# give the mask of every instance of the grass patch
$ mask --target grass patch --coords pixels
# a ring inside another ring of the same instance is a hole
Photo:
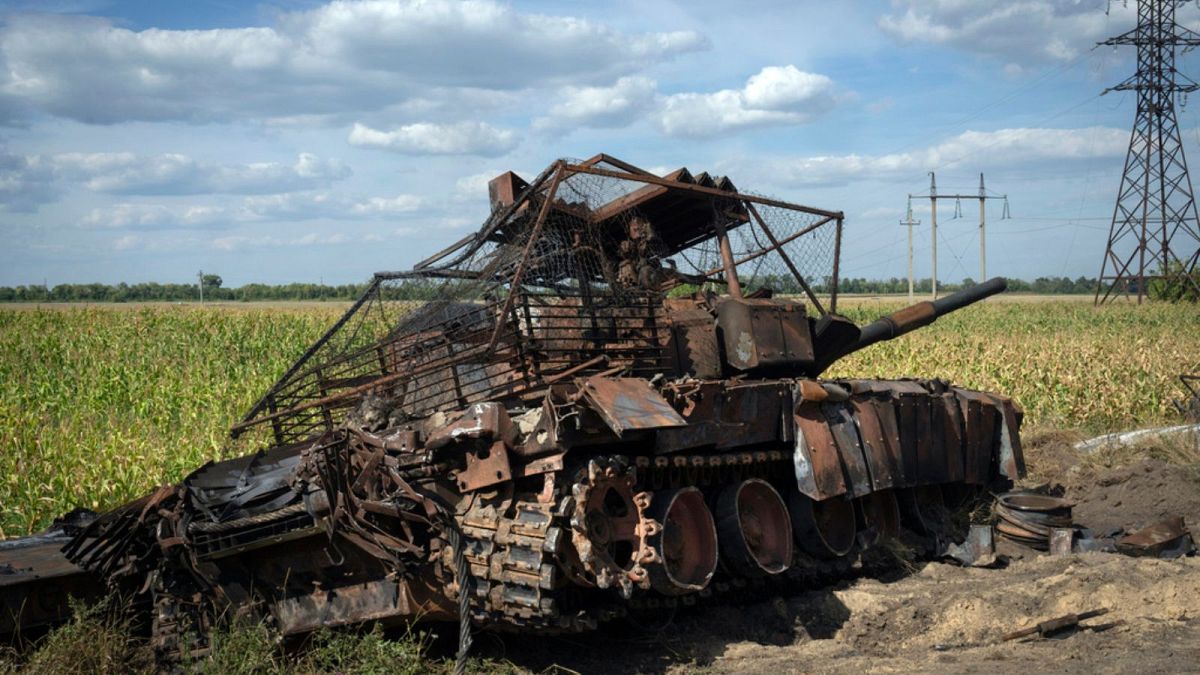
[[[428,656],[431,640],[427,634],[413,629],[389,638],[378,625],[364,632],[324,630],[314,635],[296,649],[286,650],[265,623],[241,620],[212,632],[210,652],[187,663],[183,671],[215,675],[296,675],[326,673],[352,673],[356,675],[415,675],[419,673],[450,673],[454,662]],[[126,612],[109,600],[95,604],[73,606],[73,619],[22,650],[11,646],[0,647],[0,674],[21,673],[56,675],[67,673],[121,674],[157,672],[148,639],[133,635]],[[477,673],[516,672],[510,664],[475,660],[469,670]]]
[[[447,669],[447,663],[429,661],[424,655],[428,647],[428,638],[425,634],[410,630],[398,639],[387,639],[379,627],[375,626],[371,631],[360,634],[326,631],[317,634],[313,637],[309,653],[298,663],[297,672],[332,673],[354,673],[362,675],[413,675]]]
[[[23,652],[11,647],[0,653],[0,673],[21,673],[55,675],[66,673],[120,674],[153,672],[152,654],[146,642],[132,637],[128,611],[113,598],[89,605],[76,601],[72,601],[72,617],[69,622],[50,632]]]

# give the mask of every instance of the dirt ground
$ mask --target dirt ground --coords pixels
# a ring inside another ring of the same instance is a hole
[[[592,635],[536,638],[480,637],[480,652],[533,672],[757,673],[962,672],[1200,672],[1200,557],[1164,560],[1095,553],[1053,557],[1014,547],[1011,563],[1004,569],[968,569],[940,563],[922,564],[908,575],[887,581],[865,578],[795,596],[680,613],[663,627],[614,626]],[[1193,527],[1200,522],[1200,472],[1192,452],[1151,448],[1107,456],[1079,456],[1062,437],[1034,442],[1026,453],[1034,467],[1026,484],[1062,489],[1075,504],[1075,521],[1099,531],[1115,527],[1134,528],[1171,515],[1182,515]],[[1061,615],[1107,607],[1108,615],[1084,622],[1088,628],[1067,633],[1057,638],[1001,643],[1001,635]]]

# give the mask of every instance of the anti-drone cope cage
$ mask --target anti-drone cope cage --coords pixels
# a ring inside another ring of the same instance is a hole
[[[404,415],[414,417],[487,400],[536,400],[556,381],[603,372],[651,375],[666,366],[663,296],[683,284],[724,286],[732,296],[750,288],[805,296],[820,314],[835,312],[843,214],[739,192],[729,179],[677,170],[661,177],[602,153],[586,161],[558,160],[528,184],[509,172],[492,182],[493,211],[481,229],[404,272],[377,272],[359,299],[308,349],[231,430],[235,438],[252,429],[269,429],[269,441],[277,445],[298,442],[333,428],[348,409],[369,392],[389,397]]]

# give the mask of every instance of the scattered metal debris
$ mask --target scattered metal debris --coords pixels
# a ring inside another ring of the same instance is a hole
[[[1055,527],[1050,529],[1049,544],[1049,553],[1052,555],[1068,555],[1072,553],[1074,549],[1074,542],[1076,533],[1074,527]]]
[[[996,567],[1002,567],[1008,562],[1004,556],[997,556],[994,548],[993,527],[989,524],[971,524],[967,539],[961,544],[952,544],[946,548],[945,556],[956,561],[964,566],[989,568]]]
[[[1126,535],[1115,541],[1116,550],[1127,555],[1136,556],[1151,556],[1163,558],[1172,558],[1190,554],[1196,550],[1189,530],[1181,517],[1177,516],[1156,523]]]
[[[1050,549],[1052,530],[1056,528],[1068,528],[1072,526],[1071,503],[1061,498],[1027,492],[1014,492],[1000,495],[996,498],[993,510],[998,520],[996,528],[1000,535],[1015,542],[1043,551]]]
[[[1046,637],[1074,628],[1088,628],[1079,624],[1083,621],[1105,615],[1110,611],[1106,607],[1077,614],[1068,614],[1040,622],[1031,627],[1014,631],[1003,636],[1002,641],[1010,641],[1033,636]]]

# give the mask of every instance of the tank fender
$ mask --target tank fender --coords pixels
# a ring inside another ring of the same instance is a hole
[[[793,390],[793,400],[797,402],[793,412],[796,429],[793,459],[795,475],[799,492],[818,501],[847,493],[848,489],[834,437],[820,403],[811,400],[816,391],[810,387],[810,398],[806,401],[802,387],[806,384],[816,384],[799,381]]]
[[[598,414],[609,428],[619,437],[628,431],[635,431],[683,427],[688,423],[645,378],[619,378],[594,376],[577,382],[579,386],[578,400]]]
[[[988,485],[996,478],[1016,479],[1024,476],[1025,470],[1019,435],[1021,409],[1008,397],[954,387],[938,381],[888,381],[854,380],[837,383],[798,380],[793,388],[795,436],[794,441],[794,466],[799,492],[818,501],[841,495],[860,497],[876,491],[948,483]]]

